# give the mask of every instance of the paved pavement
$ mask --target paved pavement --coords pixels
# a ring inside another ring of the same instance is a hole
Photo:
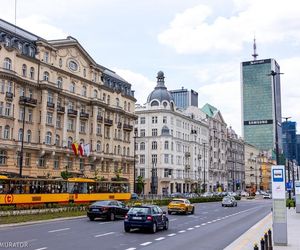
[[[227,250],[254,250],[254,244],[257,243],[260,250],[260,239],[268,229],[272,229],[272,213],[270,212],[269,214],[247,231],[232,243],[224,249]],[[273,250],[300,250],[300,233],[299,235],[300,227],[300,213],[296,213],[296,209],[290,208],[292,209],[287,209],[287,220],[288,242],[288,246],[273,246]]]

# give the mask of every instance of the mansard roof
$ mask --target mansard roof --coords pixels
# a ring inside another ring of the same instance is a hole
[[[218,109],[211,105],[207,103],[200,109],[205,113],[209,116],[209,117],[220,120],[222,123],[226,123],[225,122],[220,111]]]

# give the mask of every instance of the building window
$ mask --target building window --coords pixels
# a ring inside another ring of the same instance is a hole
[[[57,80],[57,87],[60,89],[62,89],[63,85],[63,79],[60,77],[58,77]]]
[[[73,82],[71,82],[70,87],[69,91],[70,89],[70,92],[75,93],[75,83]]]
[[[33,67],[31,67],[30,70],[30,79],[34,80],[32,79],[34,79],[35,71]]]
[[[82,172],[84,169],[84,160],[85,159],[81,158],[79,160],[79,168]]]
[[[142,142],[140,144],[140,150],[145,150],[145,144],[146,143]]]
[[[10,139],[10,128],[7,124],[4,129],[4,139]]]
[[[59,67],[62,67],[63,61],[62,63],[62,58],[60,58],[59,61]]]
[[[60,167],[60,158],[59,157],[55,157],[54,160],[54,169],[59,169]]]
[[[67,160],[67,169],[72,170],[73,166],[73,159],[69,157]]]
[[[45,51],[47,52],[44,52],[44,62],[48,63],[49,61],[49,52]]]
[[[52,103],[53,103],[53,93],[52,92],[48,92],[47,102]]]
[[[146,120],[145,117],[140,117],[140,124],[145,124]]]
[[[33,118],[33,111],[32,110],[28,110],[28,122],[32,122]]]
[[[49,74],[46,70],[43,75],[43,80],[45,81],[49,81]]]
[[[22,121],[23,121],[24,117],[24,111],[23,107],[19,107],[21,108],[19,111],[19,120]]]
[[[68,129],[69,131],[73,131],[74,129],[74,120],[72,119],[68,119]]]
[[[157,154],[152,154],[151,156],[151,160],[152,164],[157,164]]]
[[[167,141],[165,141],[164,146],[165,150],[168,150],[169,148],[169,142]]]
[[[48,125],[52,125],[53,119],[53,113],[49,112],[47,112],[46,122]]]
[[[49,131],[46,133],[45,144],[50,145],[52,140],[52,133]]]
[[[157,129],[152,129],[152,136],[157,136]]]
[[[108,95],[107,98],[107,104],[110,105],[110,95]]]
[[[152,143],[152,150],[156,150],[157,148],[157,143],[158,142],[154,141]]]
[[[31,130],[28,130],[27,133],[27,142],[30,143],[31,143],[31,139],[32,135]]]
[[[7,92],[9,93],[13,93],[13,83],[10,81],[8,81],[7,86]]]
[[[163,116],[163,123],[166,124],[167,124],[167,116]]]
[[[5,165],[6,164],[7,156],[7,152],[4,150],[0,150],[0,165]]]
[[[140,175],[138,176],[142,176],[140,177],[145,178],[145,168],[140,168]]]
[[[140,155],[139,159],[140,157],[140,164],[145,164],[145,155]]]
[[[97,124],[97,132],[96,130],[97,135],[101,135],[101,124]]]
[[[31,164],[31,154],[30,153],[26,153],[25,156],[25,165],[26,167],[30,167],[31,166],[30,162]]]
[[[141,129],[140,132],[140,137],[145,137],[145,129]]]
[[[96,150],[97,152],[101,152],[101,142],[99,141],[97,141]]]
[[[80,124],[80,131],[81,133],[85,133],[86,129],[86,122],[81,121]]]
[[[60,137],[61,136],[57,135],[56,134],[55,143],[56,146],[60,146]]]
[[[4,69],[11,70],[12,68],[12,62],[10,58],[5,58],[4,60],[3,67]]]
[[[86,69],[83,69],[83,74],[85,78],[86,76]]]
[[[131,110],[131,106],[129,102],[128,104],[128,110],[130,113]]]
[[[152,117],[152,124],[157,124],[158,119],[157,116],[153,116],[155,117]]]
[[[67,145],[70,150],[72,147],[73,140],[72,137],[69,137],[68,140],[68,145]]]
[[[5,116],[11,116],[11,103],[6,103],[5,114]]]
[[[25,77],[27,76],[27,68],[26,64],[23,64],[22,67],[22,76]]]
[[[23,129],[19,129],[18,136],[18,141],[22,141],[23,137]]]
[[[73,71],[77,71],[78,70],[78,66],[76,62],[72,60],[70,61],[69,62],[69,69]]]
[[[94,98],[96,98],[97,100],[98,96],[98,91],[96,90],[94,90]]]
[[[164,163],[167,164],[169,163],[169,155],[168,154],[164,154]]]
[[[119,98],[116,98],[116,106],[119,107],[120,107],[120,102]]]
[[[20,87],[19,92],[20,97],[21,96],[25,96],[25,91],[24,87]]]
[[[2,102],[0,102],[0,116],[4,115],[3,114],[3,107],[4,103]]]
[[[74,103],[71,101],[69,101],[68,104],[68,109],[73,110],[74,108]]]
[[[34,90],[30,89],[29,89],[28,93],[29,91],[29,96],[28,97],[32,99],[33,97],[33,91]]]
[[[87,95],[87,88],[88,87],[84,86],[82,88],[82,96],[86,97]]]

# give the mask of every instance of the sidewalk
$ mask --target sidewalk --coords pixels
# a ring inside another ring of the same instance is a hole
[[[272,212],[247,231],[232,243],[223,250],[253,250],[255,242],[257,243],[260,250],[260,240],[263,236],[266,231],[267,231],[270,227],[272,231]],[[300,250],[300,213],[296,213],[296,209],[287,209],[287,222],[288,242],[288,246],[273,246],[273,250]]]

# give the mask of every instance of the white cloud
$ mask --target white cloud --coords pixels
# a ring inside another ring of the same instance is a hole
[[[143,104],[147,102],[147,98],[156,85],[157,84],[153,81],[152,81],[143,75],[138,73],[133,72],[127,69],[122,69],[114,68],[113,70],[119,75],[127,81],[132,84],[132,88],[135,92],[135,98],[137,99],[137,103],[139,104]]]
[[[170,24],[169,28],[158,35],[159,42],[174,48],[179,53],[185,54],[209,52],[211,54],[221,52],[237,52],[242,50],[244,43],[252,40],[254,33],[259,37],[260,43],[272,43],[280,41],[300,40],[300,32],[299,34],[300,22],[299,16],[300,8],[300,3],[296,0],[292,0],[288,3],[278,0],[255,0],[242,3],[243,0],[235,0],[236,10],[230,12],[235,14],[229,17],[221,16],[214,17],[214,12],[209,6],[201,5],[188,9],[181,13],[176,15]]]

